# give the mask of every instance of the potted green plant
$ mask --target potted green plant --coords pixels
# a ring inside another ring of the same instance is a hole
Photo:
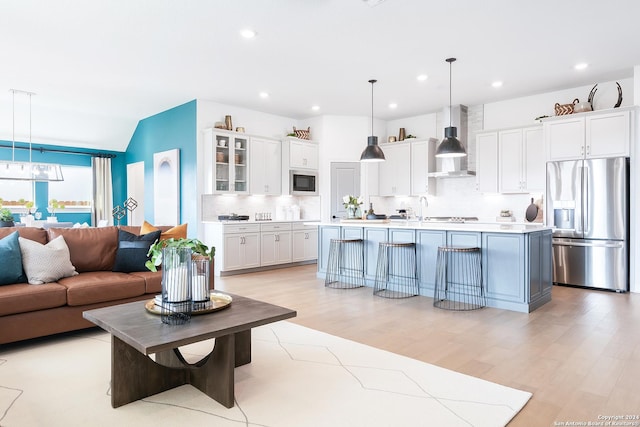
[[[198,239],[187,238],[185,239],[177,239],[172,238],[161,241],[157,240],[151,245],[147,255],[151,258],[145,265],[150,271],[157,272],[157,267],[161,265],[163,260],[162,250],[165,248],[177,248],[175,249],[187,248],[192,250],[192,256],[200,256],[205,257],[210,260],[215,256],[215,247],[210,248]]]
[[[10,227],[14,226],[14,218],[12,212],[7,208],[0,208],[0,227]]]

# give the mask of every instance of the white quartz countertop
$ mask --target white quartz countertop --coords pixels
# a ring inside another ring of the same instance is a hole
[[[212,223],[235,224],[258,224],[281,223],[300,223],[313,222],[314,226],[315,225],[319,224],[318,220],[303,219],[297,220],[260,220],[256,221],[256,220],[251,219],[249,220],[203,220],[202,223]]]
[[[420,230],[462,231],[477,232],[506,233],[512,233],[523,234],[545,230],[551,230],[552,228],[539,223],[531,224],[497,223],[471,222],[464,223],[448,222],[429,222],[394,220],[387,222],[364,220],[349,220],[347,221],[329,221],[305,222],[306,225],[329,226],[356,227],[387,228],[413,229]]]

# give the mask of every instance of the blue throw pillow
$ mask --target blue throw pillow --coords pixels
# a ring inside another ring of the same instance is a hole
[[[114,265],[112,271],[117,272],[135,272],[148,271],[144,264],[149,258],[147,254],[151,245],[160,238],[161,231],[159,230],[139,236],[119,229],[119,242]]]
[[[1,239],[0,240],[0,285],[19,283],[23,283],[25,282],[23,274],[22,257],[19,242],[19,233],[16,231]]]

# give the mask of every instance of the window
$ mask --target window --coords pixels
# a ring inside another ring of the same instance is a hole
[[[0,197],[1,201],[0,204],[4,207],[8,208],[14,212],[20,212],[24,208],[27,201],[34,201],[33,186],[33,182],[29,181],[7,180],[0,180]]]
[[[55,200],[67,210],[78,211],[83,211],[90,210],[92,205],[93,182],[92,171],[92,167],[70,166],[62,166],[62,170],[64,181],[49,182],[49,201]]]

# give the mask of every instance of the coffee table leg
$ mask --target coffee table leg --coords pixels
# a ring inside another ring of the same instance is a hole
[[[189,381],[192,385],[223,405],[228,408],[234,407],[234,378],[235,356],[235,335],[232,334],[216,338],[213,352],[206,358],[206,362],[199,366],[192,366],[188,368],[190,374]]]
[[[111,379],[111,405],[115,408],[169,389],[188,383],[188,374],[185,370],[168,368],[157,364],[152,360],[115,336],[112,336]]]
[[[236,367],[251,363],[251,329],[236,333],[235,336],[235,365]]]

